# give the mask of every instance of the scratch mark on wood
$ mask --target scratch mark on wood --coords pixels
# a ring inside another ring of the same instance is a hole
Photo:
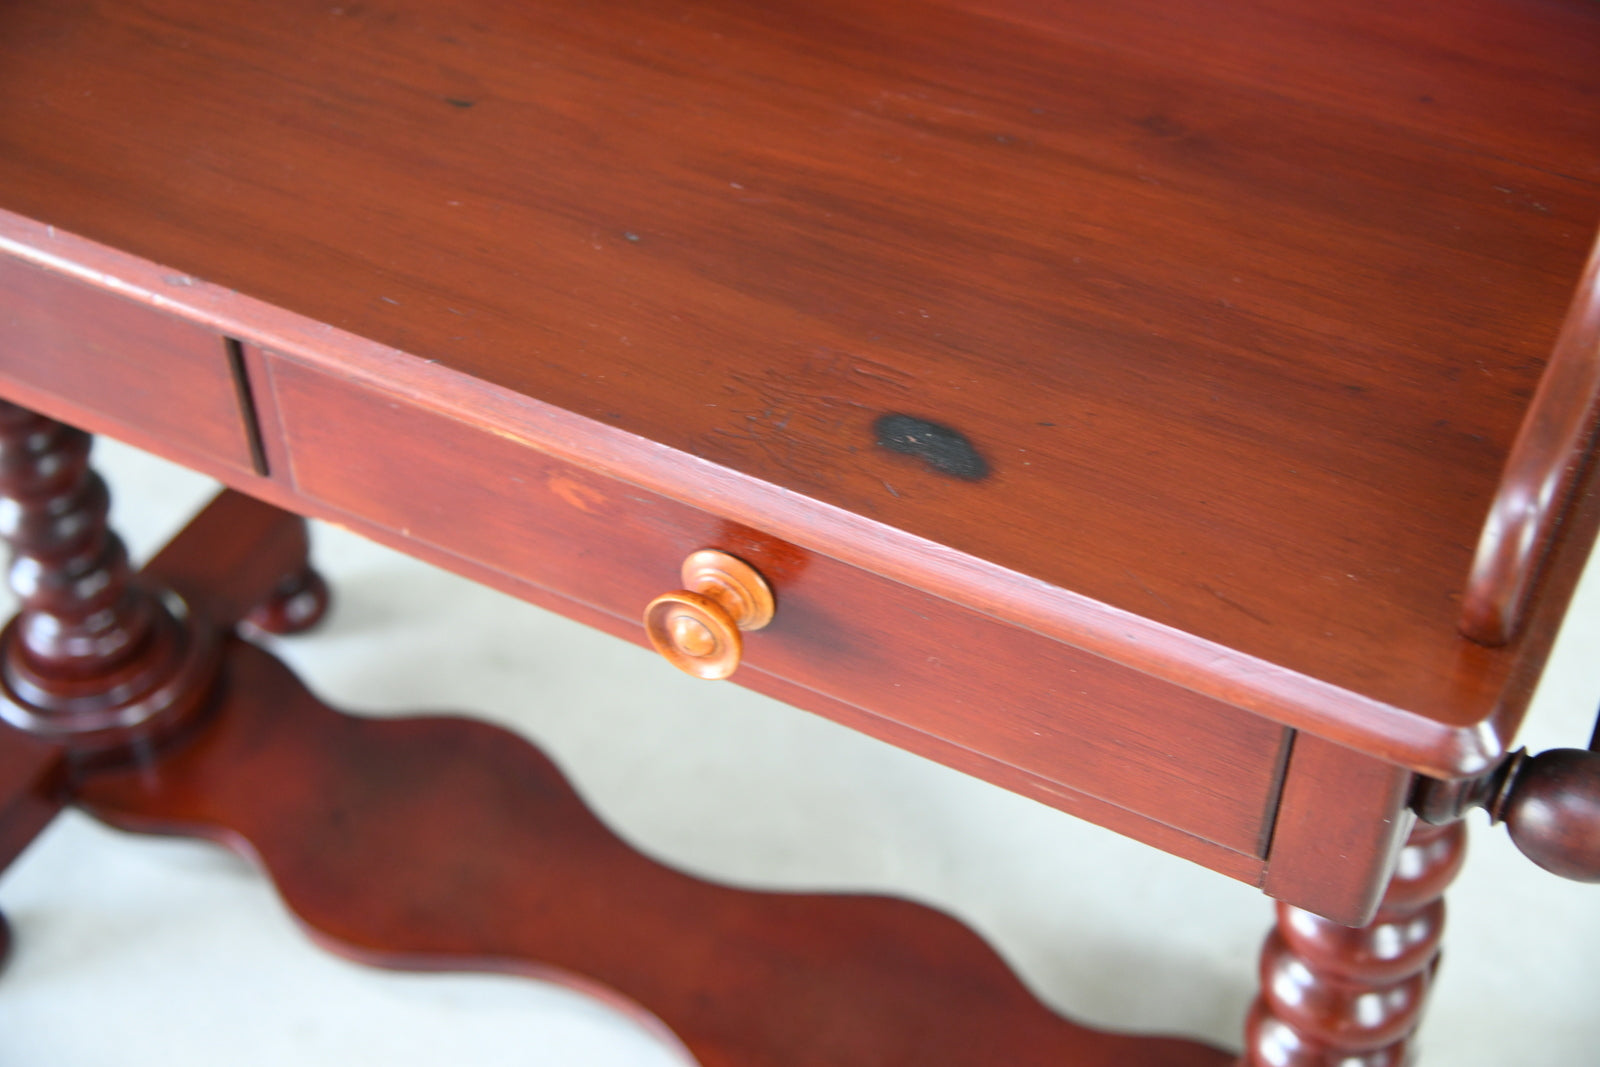
[[[1124,573],[1142,590],[1169,611],[1171,611],[1171,605],[1162,597],[1149,586],[1140,579],[1130,570],[1124,568]]]
[[[1205,583],[1197,583],[1200,588],[1210,593],[1224,604],[1265,625],[1271,625],[1270,620],[1227,596],[1218,590]]]

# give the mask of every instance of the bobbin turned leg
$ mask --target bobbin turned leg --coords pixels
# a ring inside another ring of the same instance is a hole
[[[1405,845],[1378,913],[1366,927],[1350,928],[1282,903],[1277,906],[1277,925],[1266,941],[1261,958],[1262,990],[1249,1015],[1242,1067],[1398,1067],[1411,1061],[1412,1041],[1437,964],[1444,917],[1443,892],[1461,868],[1466,832],[1460,821],[1445,826],[1417,825]]]
[[[102,761],[137,753],[198,713],[216,670],[216,643],[206,631],[177,618],[153,589],[132,582],[123,545],[106,528],[107,495],[104,483],[88,469],[89,436],[0,400],[0,535],[13,551],[7,579],[21,602],[21,610],[0,634],[0,870],[46,826],[65,802],[66,762]],[[0,916],[0,962],[10,949],[10,929]]]
[[[13,727],[60,744],[76,762],[134,755],[181,727],[201,711],[220,661],[214,629],[189,618],[183,604],[133,576],[123,543],[105,525],[109,498],[104,481],[88,467],[89,435],[9,403],[0,402],[0,535],[13,550],[8,580],[22,607],[0,635],[0,716]]]

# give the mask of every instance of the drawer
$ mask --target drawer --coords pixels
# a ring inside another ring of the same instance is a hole
[[[134,432],[127,435],[179,458],[201,460],[206,467],[250,473],[256,468],[225,339],[213,332],[160,311],[16,259],[0,256],[0,388],[9,383],[29,393],[62,400],[93,417],[86,429]],[[31,406],[48,407],[30,395]]]
[[[316,503],[621,619],[637,621],[650,598],[677,587],[679,564],[690,551],[711,546],[744,558],[764,574],[779,603],[772,625],[748,637],[738,681],[763,673],[786,682],[785,698],[806,706],[805,693],[821,695],[812,710],[860,722],[860,716],[835,714],[839,704],[942,743],[940,750],[979,753],[995,764],[1116,806],[1247,856],[1262,857],[1288,741],[1282,727],[1055,641],[675,501],[552,458],[521,442],[275,356],[269,360],[273,398],[296,492]]]

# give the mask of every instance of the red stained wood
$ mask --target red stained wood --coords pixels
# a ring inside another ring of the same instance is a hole
[[[749,893],[700,882],[646,859],[612,836],[585,808],[549,762],[513,734],[465,719],[364,720],[343,716],[318,703],[273,657],[235,638],[228,642],[210,717],[132,765],[79,770],[73,800],[126,829],[211,837],[262,863],[314,937],[357,960],[394,967],[501,971],[565,981],[613,1001],[708,1066],[910,1062],[948,1065],[1017,1062],[1196,1067],[1228,1063],[1228,1053],[1184,1040],[1110,1035],[1075,1026],[1041,1006],[981,940],[950,918],[918,905],[883,898]],[[280,588],[279,574],[306,574],[304,521],[233,492],[222,494],[152,561],[141,579],[187,595],[196,627],[228,623]],[[61,750],[0,725],[0,783],[33,787],[28,805],[0,795],[0,845],[12,845],[26,815],[47,798],[59,806]],[[0,955],[10,938],[0,918]]]
[[[910,752],[917,753],[1040,802],[1251,885],[1261,886],[1266,865],[1258,856],[1263,850],[1258,840],[1246,852],[1227,848],[1196,834],[1185,832],[1117,805],[1000,762],[984,754],[908,728],[893,721],[799,687],[780,678],[751,671],[741,678],[741,684],[796,706],[808,708],[835,721]],[[618,631],[625,625],[605,616],[585,620],[604,629],[609,620]]]
[[[164,642],[214,647],[212,627],[229,625],[271,596],[285,575],[306,574],[309,544],[303,519],[236,493],[223,493],[144,569],[140,583],[128,585],[115,536],[108,543],[111,559],[100,572],[78,572],[86,588],[132,596],[135,606],[152,588],[169,589],[183,597],[190,611],[180,637],[138,641],[132,671],[125,654],[78,663],[68,691],[71,714],[31,705],[6,709],[11,719],[21,710],[29,725],[58,736],[46,739],[0,721],[0,871],[57,815],[69,796],[68,756],[82,766],[87,755],[101,762],[112,749],[126,756],[130,748],[146,761],[153,757],[152,741],[168,741],[190,722],[216,676],[213,671],[190,672],[166,677],[165,705],[136,688],[153,673],[161,681]],[[94,557],[79,545],[52,544],[42,535],[41,504],[61,530],[105,540],[106,528],[83,513],[104,505],[103,486],[82,466],[88,443],[81,434],[4,405],[0,420],[0,484],[14,515],[8,531],[23,567],[52,572],[64,559],[79,564]],[[30,614],[26,598],[24,614],[7,629],[9,655],[24,641]],[[146,622],[148,618],[127,610],[106,613],[115,628]],[[52,599],[49,606],[69,616],[74,604]],[[0,918],[0,960],[10,937]],[[7,688],[15,683],[16,666],[7,664]],[[114,726],[104,723],[107,709],[120,713]],[[19,436],[32,442],[35,450],[19,449]],[[110,701],[99,699],[107,689],[121,689]]]
[[[173,590],[201,613],[207,625],[228,627],[246,618],[264,604],[270,604],[280,589],[302,582],[308,573],[310,545],[305,519],[241,493],[220,492],[186,527],[145,566],[143,574],[160,587]]]
[[[44,225],[5,220],[4,250],[289,355],[302,392],[263,401],[267,480],[122,394],[162,386],[162,374],[67,383],[38,340],[111,298],[99,292],[15,303],[0,367],[7,395],[78,410],[297,507],[350,509],[380,533],[617,626],[629,601],[672,584],[657,557],[712,543],[761,557],[791,609],[750,669],[764,684],[1039,796],[1059,787],[1112,823],[1152,816],[1189,832],[1192,850],[1267,860],[1267,889],[1343,918],[1364,911],[1394,852],[1410,768],[1443,775],[1478,773],[1508,743],[1597,520],[1586,497],[1561,525],[1549,576],[1534,574],[1587,424],[1593,334],[1585,304],[1554,334],[1600,205],[1600,13],[1581,0],[1323,4],[1275,0],[1216,5],[800,0],[316,5],[151,0],[120,5],[22,3],[0,9],[0,204]],[[888,1021],[849,1038],[861,1058],[1141,1062],[1128,1045],[1049,1022],[970,936],[897,904],[764,899],[694,884],[626,853],[594,824],[540,760],[484,726],[350,723],[318,706],[265,657],[236,645],[233,673],[256,687],[154,778],[101,780],[128,822],[213,835],[266,858],[299,908],[348,950],[387,962],[474,961],[524,970],[549,952],[661,1010],[706,1062],[746,1062],[809,1038],[820,1062],[847,1062],[812,1008]],[[1389,901],[1370,942],[1285,910],[1248,1055],[1269,1062],[1401,1058],[1438,934],[1432,893]],[[885,413],[932,421],[974,453],[961,478],[873,441]],[[492,921],[459,903],[463,871],[492,884],[491,904],[527,904],[557,882],[588,924]],[[371,903],[371,875],[415,843],[443,869],[395,871],[397,902]],[[1406,930],[1425,934],[1400,966],[1363,950]],[[1192,1046],[1139,1044],[1151,1062],[1217,1061]],[[524,470],[560,476],[530,498],[493,479]],[[1528,587],[1532,623],[1501,650],[1465,643],[1509,637]],[[1462,584],[1486,512],[1491,563]],[[669,984],[737,1001],[731,1021]],[[820,957],[829,945],[867,951],[844,971]],[[58,346],[77,370],[120,357]],[[134,253],[137,263],[53,231],[54,225]],[[165,345],[133,345],[163,372]]]
[[[87,466],[91,442],[86,433],[0,400],[0,533],[13,560],[5,575],[21,607],[0,634],[0,718],[12,727],[65,747],[75,761],[117,759],[173,735],[202,712],[218,663],[215,633],[180,614],[154,589],[133,577],[123,542],[107,528],[108,496],[104,481]]]
[[[1464,857],[1465,826],[1457,823],[1442,828],[1418,823],[1407,840],[1380,909],[1370,923],[1355,928],[1279,903],[1277,926],[1263,948],[1261,962],[1262,993],[1250,1012],[1241,1067],[1326,1067],[1333,1064],[1367,1067],[1403,1067],[1416,1061],[1413,1038],[1439,963],[1445,913],[1443,893],[1460,869]]]
[[[169,266],[145,284],[150,297],[347,374],[368,374],[549,446],[599,455],[611,474],[784,528],[769,531],[1257,712],[1440,775],[1477,773],[1514,733],[1540,644],[1464,649],[1453,631],[1472,547],[1600,211],[1593,5],[1475,0],[1439,11],[1283,2],[1173,15],[1151,6],[874,4],[542,6],[239,7],[165,1],[110,9],[17,4],[0,16],[0,204]],[[871,442],[875,416],[893,410],[938,421],[971,439],[993,473],[981,482],[952,481]],[[240,289],[302,318],[161,281],[173,269]],[[414,358],[359,344],[317,324],[338,326]],[[55,257],[62,246],[35,239],[27,256]]]
[[[1247,853],[1233,850],[999,761],[986,754],[901,725],[882,716],[825,696],[749,665],[738,675],[738,683],[798,707],[803,707],[858,730],[1095,823],[1250,884],[1260,884],[1264,865],[1258,857],[1262,842],[1254,842]],[[393,530],[312,501],[282,497],[288,504],[426,561],[647,648],[644,631],[635,618],[615,615],[511,576],[507,573],[402,536]],[[177,585],[163,562],[171,553],[165,553],[150,565],[161,570],[162,580]],[[203,566],[208,553],[185,550],[184,556],[194,562],[184,566]],[[271,483],[254,483],[255,492],[272,493]],[[189,588],[204,588],[208,581],[189,581]],[[214,554],[226,560],[232,554],[225,549]]]
[[[918,905],[882,898],[752,893],[717,887],[672,871],[631,851],[587,812],[551,764],[520,739],[496,728],[459,719],[366,720],[341,716],[319,705],[281,665],[259,650],[236,641],[227,648],[229,699],[207,731],[153,768],[99,774],[82,787],[78,800],[103,818],[128,829],[209,836],[262,863],[289,906],[324,944],[362,961],[411,968],[494,970],[571,981],[664,1023],[703,1067],[912,1063],[985,1067],[997,1063],[1222,1067],[1231,1056],[1191,1042],[1100,1034],[1068,1023],[1040,1005],[981,940],[948,917]]]
[[[0,872],[4,871],[53,819],[65,805],[67,768],[63,748],[28,735],[0,721]],[[0,966],[4,966],[12,945],[12,932],[4,916],[0,913]]]
[[[1263,888],[1269,895],[1340,922],[1358,926],[1369,921],[1377,908],[1399,851],[1415,819],[1407,809],[1414,777],[1404,769],[1309,734],[1298,733],[1293,740],[1273,827]]]
[[[1565,320],[1553,354],[1515,442],[1478,546],[1462,607],[1460,627],[1465,635],[1486,644],[1504,644],[1521,624],[1522,607],[1536,577],[1537,568],[1556,537],[1556,526],[1565,514],[1585,463],[1600,410],[1600,244],[1597,240]]]
[[[268,600],[254,607],[242,621],[248,627],[260,632],[286,636],[304,633],[316,627],[325,616],[330,602],[330,591],[324,579],[310,568],[284,578],[273,589]]]
[[[1258,855],[1273,808],[1286,733],[1280,726],[1060,644],[622,483],[614,482],[468,424],[428,414],[411,405],[279,361],[272,368],[274,402],[284,429],[295,487],[304,496],[636,623],[654,596],[678,588],[680,561],[699,548],[719,548],[755,566],[777,594],[778,611],[770,625],[744,639],[744,669],[755,669],[1031,775],[1097,797],[1247,855]]]
[[[1600,752],[1574,749],[1556,749],[1540,753],[1518,766],[1503,802],[1497,798],[1492,813],[1497,820],[1504,819],[1513,842],[1531,860],[1547,871],[1578,881],[1600,882]]]
[[[187,459],[194,456],[244,472],[252,469],[249,447],[222,338],[209,330],[10,257],[0,256],[0,385],[8,396],[18,396],[18,389],[67,396],[121,430],[132,426],[157,438],[167,453]]]
[[[61,748],[0,723],[0,871],[4,870],[53,818],[64,804],[65,762]]]
[[[954,6],[985,12],[1047,35],[1143,51],[1222,82],[1254,87],[1266,83],[1296,101],[1344,114],[1376,116],[1418,138],[1445,138],[1591,180],[1600,180],[1600,161],[1593,155],[1574,157],[1573,141],[1593,134],[1595,115],[1563,78],[1593,61],[1593,11],[1580,3],[1460,4],[1445,0],[1421,0],[1398,7],[1367,0],[1320,6],[1297,0],[1229,0],[1227,4],[1176,5],[1157,0],[1130,0],[1114,5],[1065,4],[1042,0],[954,0]]]

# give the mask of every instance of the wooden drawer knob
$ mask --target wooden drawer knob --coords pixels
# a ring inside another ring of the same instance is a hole
[[[716,550],[700,550],[688,556],[680,570],[684,588],[655,598],[646,608],[644,622],[651,643],[669,662],[690,675],[707,680],[726,679],[738,668],[742,654],[742,631],[760,630],[772,620],[775,606],[772,591],[758,572],[738,558]]]
[[[1520,752],[1502,803],[1490,814],[1505,822],[1515,846],[1543,869],[1572,880],[1593,883],[1600,882],[1600,752],[1572,749],[1554,749],[1526,758]]]

